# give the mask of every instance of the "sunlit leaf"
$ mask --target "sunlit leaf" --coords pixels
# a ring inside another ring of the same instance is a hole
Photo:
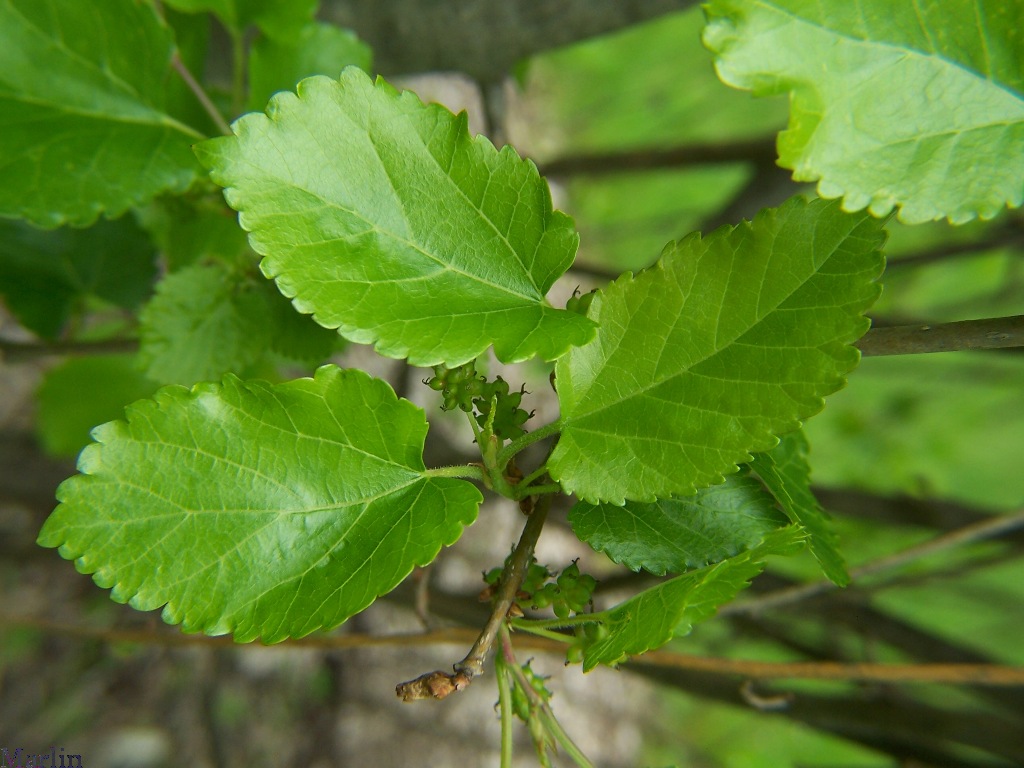
[[[657,265],[635,277],[625,274],[595,298],[588,315],[601,326],[593,343],[573,349],[555,366],[563,432],[547,466],[563,488],[589,501],[646,501],[689,493],[720,482],[753,454],[775,446],[777,438],[823,408],[823,397],[840,388],[860,356],[850,344],[868,329],[862,313],[879,294],[875,280],[882,269],[880,223],[864,214],[844,214],[836,203],[795,198],[777,209],[765,209],[752,222],[721,229],[704,238],[696,234],[668,246]]]
[[[408,358],[413,365],[459,364],[475,358],[492,345],[502,361],[560,357],[571,345],[587,342],[594,326],[580,315],[550,307],[544,294],[572,262],[578,239],[568,216],[552,210],[549,190],[531,162],[520,159],[509,146],[498,152],[486,139],[469,137],[465,115],[456,117],[438,105],[424,105],[411,93],[400,94],[381,80],[374,84],[362,70],[347,68],[339,81],[317,76],[299,83],[298,94],[280,93],[271,100],[267,114],[248,114],[233,124],[235,135],[198,144],[195,150],[236,210],[255,250],[265,256],[261,266],[298,309],[357,343],[375,343],[380,354]]]
[[[843,197],[846,210],[868,209],[881,217],[898,205],[900,219],[912,224],[945,217],[956,223],[995,216],[1005,206],[1020,206],[1024,196],[1024,46],[1020,32],[1024,11],[1024,0],[920,0],[914,3],[879,0],[809,2],[805,0],[714,0],[705,7],[709,20],[703,40],[716,55],[716,69],[725,83],[763,95],[790,94],[792,112],[788,129],[779,135],[780,164],[793,170],[796,181],[817,181],[822,197]]]
[[[433,477],[423,467],[422,452],[427,426],[422,410],[395,395],[386,384],[363,373],[324,366],[314,377],[276,385],[227,377],[222,384],[201,384],[191,390],[169,386],[127,408],[127,421],[110,422],[93,431],[97,443],[86,448],[79,460],[80,473],[57,490],[61,503],[43,527],[38,543],[55,548],[119,600],[144,611],[163,607],[164,621],[209,634],[233,633],[236,640],[274,642],[337,626],[398,584],[416,566],[431,562],[442,546],[452,544],[475,517],[481,497],[475,486],[463,480]]]

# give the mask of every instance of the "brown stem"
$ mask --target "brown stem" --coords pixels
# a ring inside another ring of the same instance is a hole
[[[933,683],[999,686],[1024,686],[1024,668],[982,664],[891,664],[860,662],[768,662],[700,657],[668,651],[654,651],[644,655],[636,664],[710,672],[716,674],[741,676],[752,679],[777,679],[788,678],[885,683]]]
[[[900,567],[927,556],[959,546],[998,536],[1024,527],[1024,510],[1014,514],[995,517],[937,537],[925,542],[878,559],[850,571],[851,582]],[[787,588],[768,593],[752,600],[726,605],[721,608],[718,615],[755,615],[764,611],[795,603],[837,589],[836,585],[829,581],[824,580]]]
[[[470,651],[462,661],[455,665],[456,672],[463,672],[472,678],[482,673],[486,658],[493,644],[501,625],[505,620],[528,571],[535,547],[544,524],[550,504],[550,497],[544,496],[537,500],[524,528],[519,541],[502,575],[500,585],[495,596],[492,612],[488,621]]]
[[[430,672],[396,686],[396,694],[406,702],[430,699],[441,699],[468,686],[476,676],[482,674],[485,660],[514,601],[529,568],[534,549],[545,521],[550,504],[550,496],[542,496],[534,502],[533,507],[519,541],[505,567],[494,600],[490,616],[467,655],[453,667],[453,674],[438,670]]]
[[[759,679],[823,679],[841,681],[965,684],[993,686],[1024,686],[1024,668],[999,665],[963,663],[895,664],[828,662],[769,662],[703,657],[660,650],[650,652],[628,665],[682,669]],[[464,644],[478,634],[470,628],[451,628],[425,633],[386,635],[351,634],[332,636],[306,637],[268,646],[257,644],[239,645],[228,636],[216,637],[149,630],[123,630],[82,626],[31,617],[1,616],[0,624],[3,628],[26,627],[49,633],[104,641],[110,643],[124,642],[166,646],[190,646],[285,649],[299,647],[337,650],[366,647]],[[566,644],[539,637],[523,634],[517,636],[516,643],[520,648],[564,655]]]
[[[1000,349],[1024,346],[1024,315],[1007,317],[972,320],[930,325],[915,325],[872,328],[856,345],[864,356],[901,355],[982,349]]]

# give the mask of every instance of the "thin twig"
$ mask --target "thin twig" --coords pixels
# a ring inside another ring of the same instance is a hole
[[[426,673],[414,679],[396,685],[396,694],[406,702],[444,698],[469,686],[475,677],[482,674],[485,661],[503,624],[527,573],[536,543],[544,524],[550,503],[549,497],[545,496],[536,501],[518,542],[503,571],[490,616],[466,656],[453,666],[454,674],[439,670]]]
[[[808,679],[886,683],[926,683],[963,684],[993,686],[1024,686],[1024,668],[983,664],[891,664],[860,662],[766,662],[699,657],[668,651],[653,651],[630,663],[639,666],[668,667],[726,675],[736,675],[752,679]]]
[[[1000,349],[1024,346],[1024,315],[1007,317],[972,320],[930,325],[915,325],[872,328],[856,345],[864,356],[900,355],[986,349]]]
[[[987,664],[893,664],[818,662],[766,662],[693,656],[669,651],[651,651],[636,661],[622,665],[628,669],[632,664],[695,670],[724,675],[737,675],[758,679],[824,679],[844,681],[967,684],[993,686],[1024,686],[1024,668]],[[60,635],[98,640],[109,643],[133,643],[164,646],[229,646],[243,650],[247,648],[339,650],[372,647],[403,647],[448,644],[465,645],[478,635],[472,628],[451,628],[422,633],[386,635],[351,634],[292,639],[269,647],[257,643],[237,644],[231,638],[148,630],[123,630],[85,626],[28,617],[0,616],[0,628],[22,627]],[[565,655],[565,643],[529,635],[519,635],[515,643],[519,648]]]
[[[541,497],[536,503],[525,525],[518,543],[506,567],[494,600],[492,612],[488,621],[470,651],[462,661],[455,665],[456,672],[463,672],[472,678],[482,673],[486,657],[492,647],[500,627],[505,620],[527,573],[534,550],[544,524],[550,504],[550,497]]]
[[[175,50],[171,59],[172,66],[182,79],[221,133],[231,135],[230,127],[222,115],[203,88],[188,69],[181,58],[179,52]]]
[[[851,582],[895,569],[925,557],[959,546],[999,536],[1024,527],[1024,510],[1014,514],[995,517],[934,538],[870,562],[850,571]],[[719,615],[756,615],[767,610],[789,605],[838,589],[831,581],[823,580],[774,591],[751,600],[729,604],[719,609]]]
[[[922,266],[961,257],[972,257],[986,254],[994,250],[1004,248],[1024,248],[1024,234],[1019,223],[1011,221],[978,239],[961,242],[944,242],[933,247],[903,256],[895,256],[887,260],[886,270],[890,272],[895,269]]]

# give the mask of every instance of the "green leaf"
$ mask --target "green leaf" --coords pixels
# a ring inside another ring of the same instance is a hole
[[[372,63],[372,53],[369,47],[350,31],[328,24],[316,22],[304,26],[294,40],[279,40],[269,37],[261,37],[252,46],[249,59],[250,109],[258,110],[263,108],[273,93],[284,90],[293,90],[300,79],[317,74],[337,77],[346,66],[353,65],[368,71]]]
[[[139,359],[149,376],[162,383],[190,384],[218,379],[225,373],[258,370],[257,365],[273,360],[272,354],[300,363],[319,363],[344,346],[344,340],[335,332],[315,324],[308,316],[297,313],[286,298],[279,293],[272,282],[234,271],[227,264],[214,262],[185,268],[168,276],[158,284],[156,294],[140,315],[142,341]]]
[[[173,272],[191,264],[212,259],[242,268],[256,265],[257,257],[249,247],[245,233],[238,227],[236,214],[227,207],[219,195],[215,197],[170,196],[159,198],[137,212],[140,222],[158,245],[169,271]]]
[[[759,546],[714,565],[682,575],[649,589],[618,605],[595,616],[603,621],[601,629],[584,644],[584,672],[600,664],[615,666],[630,657],[660,647],[673,638],[689,634],[693,625],[712,617],[720,606],[730,601],[762,570],[766,556],[795,554],[802,547],[803,531],[797,526],[789,526],[768,534]]]
[[[807,459],[809,447],[803,431],[797,431],[784,436],[778,446],[768,452],[755,455],[750,463],[751,469],[758,475],[792,521],[803,526],[808,534],[808,544],[811,552],[827,577],[839,586],[846,586],[850,581],[839,546],[839,541],[829,516],[816,500],[810,488],[810,469]]]
[[[693,496],[658,500],[652,503],[628,502],[623,506],[579,502],[569,511],[569,521],[577,537],[616,562],[636,571],[643,569],[656,575],[672,572],[678,573],[732,556],[761,542],[765,536],[785,523],[785,517],[778,512],[774,500],[755,479],[733,474],[723,484],[699,491]]]
[[[465,114],[457,117],[438,105],[423,105],[413,93],[400,94],[380,79],[375,85],[363,71],[349,67],[338,81],[318,76],[300,82],[297,95],[280,93],[270,101],[267,114],[246,115],[233,124],[235,135],[198,144],[195,150],[240,216],[254,249],[265,256],[261,267],[300,310],[354,342],[375,344],[382,355],[409,358],[411,365],[460,364],[480,356],[491,343],[502,362],[520,361],[538,355],[550,361],[591,338],[594,325],[583,316],[552,308],[543,297],[572,262],[578,239],[569,217],[552,210],[549,190],[531,162],[519,158],[509,146],[498,152],[485,138],[468,136]]]
[[[168,276],[158,284],[156,294],[140,314],[141,338],[140,361],[149,376],[158,382],[190,385],[197,382],[219,379],[226,372],[244,370],[262,358],[271,342],[273,328],[267,321],[267,295],[261,283],[241,279],[219,264],[187,267]]]
[[[51,231],[43,231],[22,222],[0,220],[0,294],[23,326],[48,339],[58,337],[68,321],[90,296],[133,310],[150,295],[156,275],[155,250],[148,237],[129,216],[114,221],[101,221],[89,229],[63,228]]]
[[[0,0],[0,163],[6,180],[0,188],[0,216],[26,218],[40,226],[89,225],[102,213],[111,218],[165,190],[182,191],[196,178],[199,168],[189,146],[202,135],[172,118],[163,109],[173,43],[171,33],[155,14],[152,4],[119,0],[55,0],[46,4],[30,0]]]
[[[189,390],[172,385],[126,409],[127,420],[101,425],[78,461],[80,473],[58,488],[59,506],[45,523],[38,541],[42,546],[55,547],[119,601],[147,611],[163,606],[163,619],[191,632],[233,633],[236,640],[274,642],[337,626],[398,584],[417,565],[429,564],[442,546],[452,544],[475,516],[482,496],[468,481],[430,476],[421,459],[427,425],[422,410],[396,396],[386,384],[363,373],[324,366],[311,378],[274,385],[227,376],[221,384],[201,384]]]
[[[157,384],[143,375],[138,369],[133,355],[103,355],[69,359],[46,372],[37,394],[37,433],[45,450],[53,455],[74,457],[88,442],[91,429],[97,425],[123,416],[125,406],[139,399],[151,396],[157,388]]]
[[[232,0],[163,0],[166,4],[180,11],[189,13],[204,12],[212,12],[231,30],[237,34],[243,32],[247,26],[256,24],[264,34],[277,38],[288,39],[298,36],[304,26],[312,21],[319,0]]]
[[[780,165],[793,169],[796,181],[819,181],[818,190],[823,197],[843,197],[846,210],[868,209],[878,217],[900,205],[899,219],[911,224],[946,217],[955,223],[994,216],[1006,205],[1019,206],[1024,198],[1024,54],[1020,33],[1024,1],[931,0],[897,3],[881,0],[809,2],[802,0],[713,0],[706,8],[709,21],[703,41],[716,55],[716,67],[723,82],[762,95],[791,94],[790,128],[779,135]]]
[[[697,233],[668,246],[657,265],[635,277],[626,273],[595,298],[588,313],[600,326],[596,340],[573,350],[555,365],[563,433],[547,465],[554,480],[587,501],[645,501],[693,493],[696,489],[719,483],[753,454],[775,446],[777,435],[790,431],[823,407],[823,397],[839,389],[860,355],[850,344],[867,330],[868,321],[860,315],[879,294],[875,281],[882,268],[880,223],[864,214],[844,214],[837,203],[794,198],[779,208],[763,210],[753,221],[720,229],[703,239]]]

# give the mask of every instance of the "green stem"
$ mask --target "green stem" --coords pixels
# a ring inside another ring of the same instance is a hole
[[[172,56],[172,66],[190,90],[221,133],[231,136],[231,131],[227,122],[203,88],[188,69],[181,58],[179,53],[176,49]]]
[[[501,768],[512,768],[513,752],[513,716],[509,673],[502,654],[497,654],[495,660],[495,664],[498,690],[501,721]]]
[[[530,483],[537,479],[547,472],[546,462],[541,464],[542,465],[526,476],[519,482],[519,486],[524,488],[528,487]]]
[[[550,483],[541,485],[528,487],[516,486],[516,500],[531,496],[540,496],[548,494],[561,493],[562,489],[561,485],[557,483]]]
[[[573,638],[566,634],[546,629],[519,625],[514,622],[522,620],[514,620],[512,626],[517,629],[521,629],[530,634],[559,642],[564,643],[570,643]]]
[[[606,618],[606,612],[578,614],[564,618],[542,619],[526,619],[522,618],[511,620],[513,628],[535,634],[542,634],[534,630],[565,629],[588,624],[603,622]],[[564,635],[559,637],[564,639]]]
[[[444,477],[465,478],[477,480],[481,482],[485,482],[485,474],[482,467],[475,465],[455,465],[428,469],[423,474],[433,477]]]
[[[471,679],[482,673],[485,659],[489,652],[526,575],[538,539],[546,519],[551,500],[547,497],[542,497],[532,511],[522,532],[520,539],[506,565],[502,574],[490,617],[470,651],[463,660],[454,666],[455,672],[466,675]]]
[[[593,764],[583,753],[563,729],[546,702],[541,708],[541,713],[546,730],[550,733],[575,763],[582,768],[595,768]]]
[[[542,426],[512,441],[498,452],[497,461],[499,466],[504,467],[513,457],[532,444],[561,431],[562,427],[561,419]]]

